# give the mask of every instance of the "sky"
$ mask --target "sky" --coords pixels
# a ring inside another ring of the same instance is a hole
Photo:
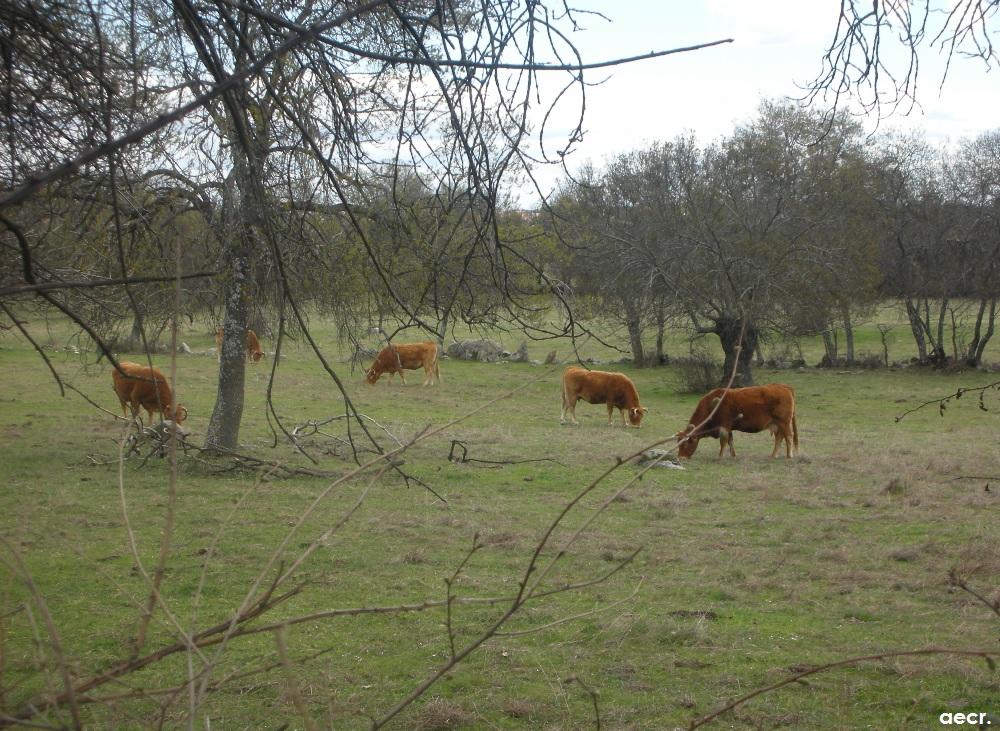
[[[737,124],[752,119],[762,98],[779,99],[801,96],[799,86],[812,80],[821,69],[821,58],[835,30],[841,0],[595,0],[571,6],[597,10],[612,20],[584,16],[584,29],[569,36],[585,62],[602,61],[732,37],[733,43],[587,73],[588,82],[603,82],[587,90],[583,139],[566,159],[571,171],[590,161],[599,166],[612,156],[691,131],[704,144],[730,132]],[[923,129],[931,142],[949,144],[1000,125],[1000,69],[990,75],[980,59],[954,59],[944,87],[940,88],[944,56],[928,46],[920,57],[919,106],[908,115],[883,120],[879,128]],[[557,108],[547,128],[547,139],[565,140],[578,114],[579,97],[570,95]],[[552,190],[561,174],[557,166],[535,171],[544,191]],[[523,208],[537,207],[538,195],[524,187],[520,199]],[[875,118],[863,119],[867,132],[876,129]]]

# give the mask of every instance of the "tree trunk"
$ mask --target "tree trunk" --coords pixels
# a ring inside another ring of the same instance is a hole
[[[641,310],[636,304],[625,301],[626,317],[626,323],[628,331],[633,360],[635,367],[640,368],[645,365],[645,359],[642,341],[641,314]]]
[[[244,401],[246,358],[246,333],[249,311],[249,283],[250,265],[247,246],[242,244],[237,251],[233,252],[229,269],[230,275],[226,285],[225,314],[217,396],[206,435],[206,447],[233,450],[237,448]]]
[[[842,318],[845,335],[846,361],[848,365],[854,365],[855,361],[855,354],[853,324],[851,317],[850,306],[844,305],[842,309]]]
[[[441,314],[439,319],[436,331],[436,336],[438,344],[443,347],[450,322],[451,309],[450,309]]]
[[[990,299],[981,298],[974,329],[973,337],[969,345],[966,360],[967,364],[972,367],[977,367],[981,365],[984,351],[987,344],[995,332],[995,323],[997,311],[997,301],[995,297]],[[983,320],[987,316],[987,328],[984,334],[982,330]]]
[[[725,356],[722,385],[726,384],[735,365],[736,371],[733,383],[734,387],[750,386],[754,384],[752,373],[753,356],[758,344],[758,332],[752,322],[747,323],[741,343],[742,320],[738,318],[721,318],[715,322],[715,332],[719,337]]]
[[[662,299],[657,302],[656,315],[656,363],[659,365],[665,365],[668,361],[668,357],[664,350],[664,341],[665,323],[666,319],[664,303]]]
[[[217,396],[206,434],[206,448],[237,449],[244,401],[246,358],[246,332],[251,312],[253,287],[252,271],[255,234],[262,230],[260,219],[263,203],[255,193],[254,182],[251,177],[259,167],[253,165],[249,154],[235,153],[233,177],[225,192],[230,232],[226,239],[226,269],[228,277],[225,283],[225,310]]]
[[[824,346],[825,354],[823,361],[827,367],[836,367],[838,360],[838,346],[835,334],[832,329],[829,327],[822,332],[822,337]]]
[[[946,358],[946,353],[943,346],[944,341],[944,333],[946,316],[949,302],[948,298],[944,298],[941,303],[940,310],[938,315],[937,334],[935,341],[935,351],[940,357]]]
[[[918,351],[918,359],[921,364],[925,364],[928,362],[926,342],[924,335],[925,327],[919,311],[919,307],[908,296],[904,301],[911,329]]]

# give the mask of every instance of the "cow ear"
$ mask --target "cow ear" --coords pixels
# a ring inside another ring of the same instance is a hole
[[[695,430],[695,428],[696,428],[694,424],[689,424],[688,426],[688,430],[691,431]]]
[[[712,407],[715,407],[721,400],[720,396],[712,399],[710,403]]]
[[[646,407],[640,407],[639,411],[644,414],[648,413],[649,411],[650,410]]]

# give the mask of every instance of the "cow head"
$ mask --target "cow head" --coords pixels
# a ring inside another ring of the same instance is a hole
[[[698,442],[700,437],[695,434],[695,424],[689,424],[687,428],[675,434],[675,438],[680,444],[678,450],[678,456],[684,458],[691,458],[697,449]]]
[[[643,417],[649,410],[645,407],[636,407],[628,410],[628,418],[630,425],[639,428],[641,425],[641,421]]]
[[[375,385],[379,378],[381,374],[374,365],[366,371],[366,382],[370,385]]]
[[[251,359],[254,363],[259,362],[263,358],[264,354],[262,350],[257,350],[250,354]]]

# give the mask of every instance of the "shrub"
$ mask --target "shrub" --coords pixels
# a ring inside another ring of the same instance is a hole
[[[679,375],[679,390],[683,393],[705,393],[719,386],[722,376],[722,368],[706,350],[700,349],[692,349],[690,357],[675,359]]]

